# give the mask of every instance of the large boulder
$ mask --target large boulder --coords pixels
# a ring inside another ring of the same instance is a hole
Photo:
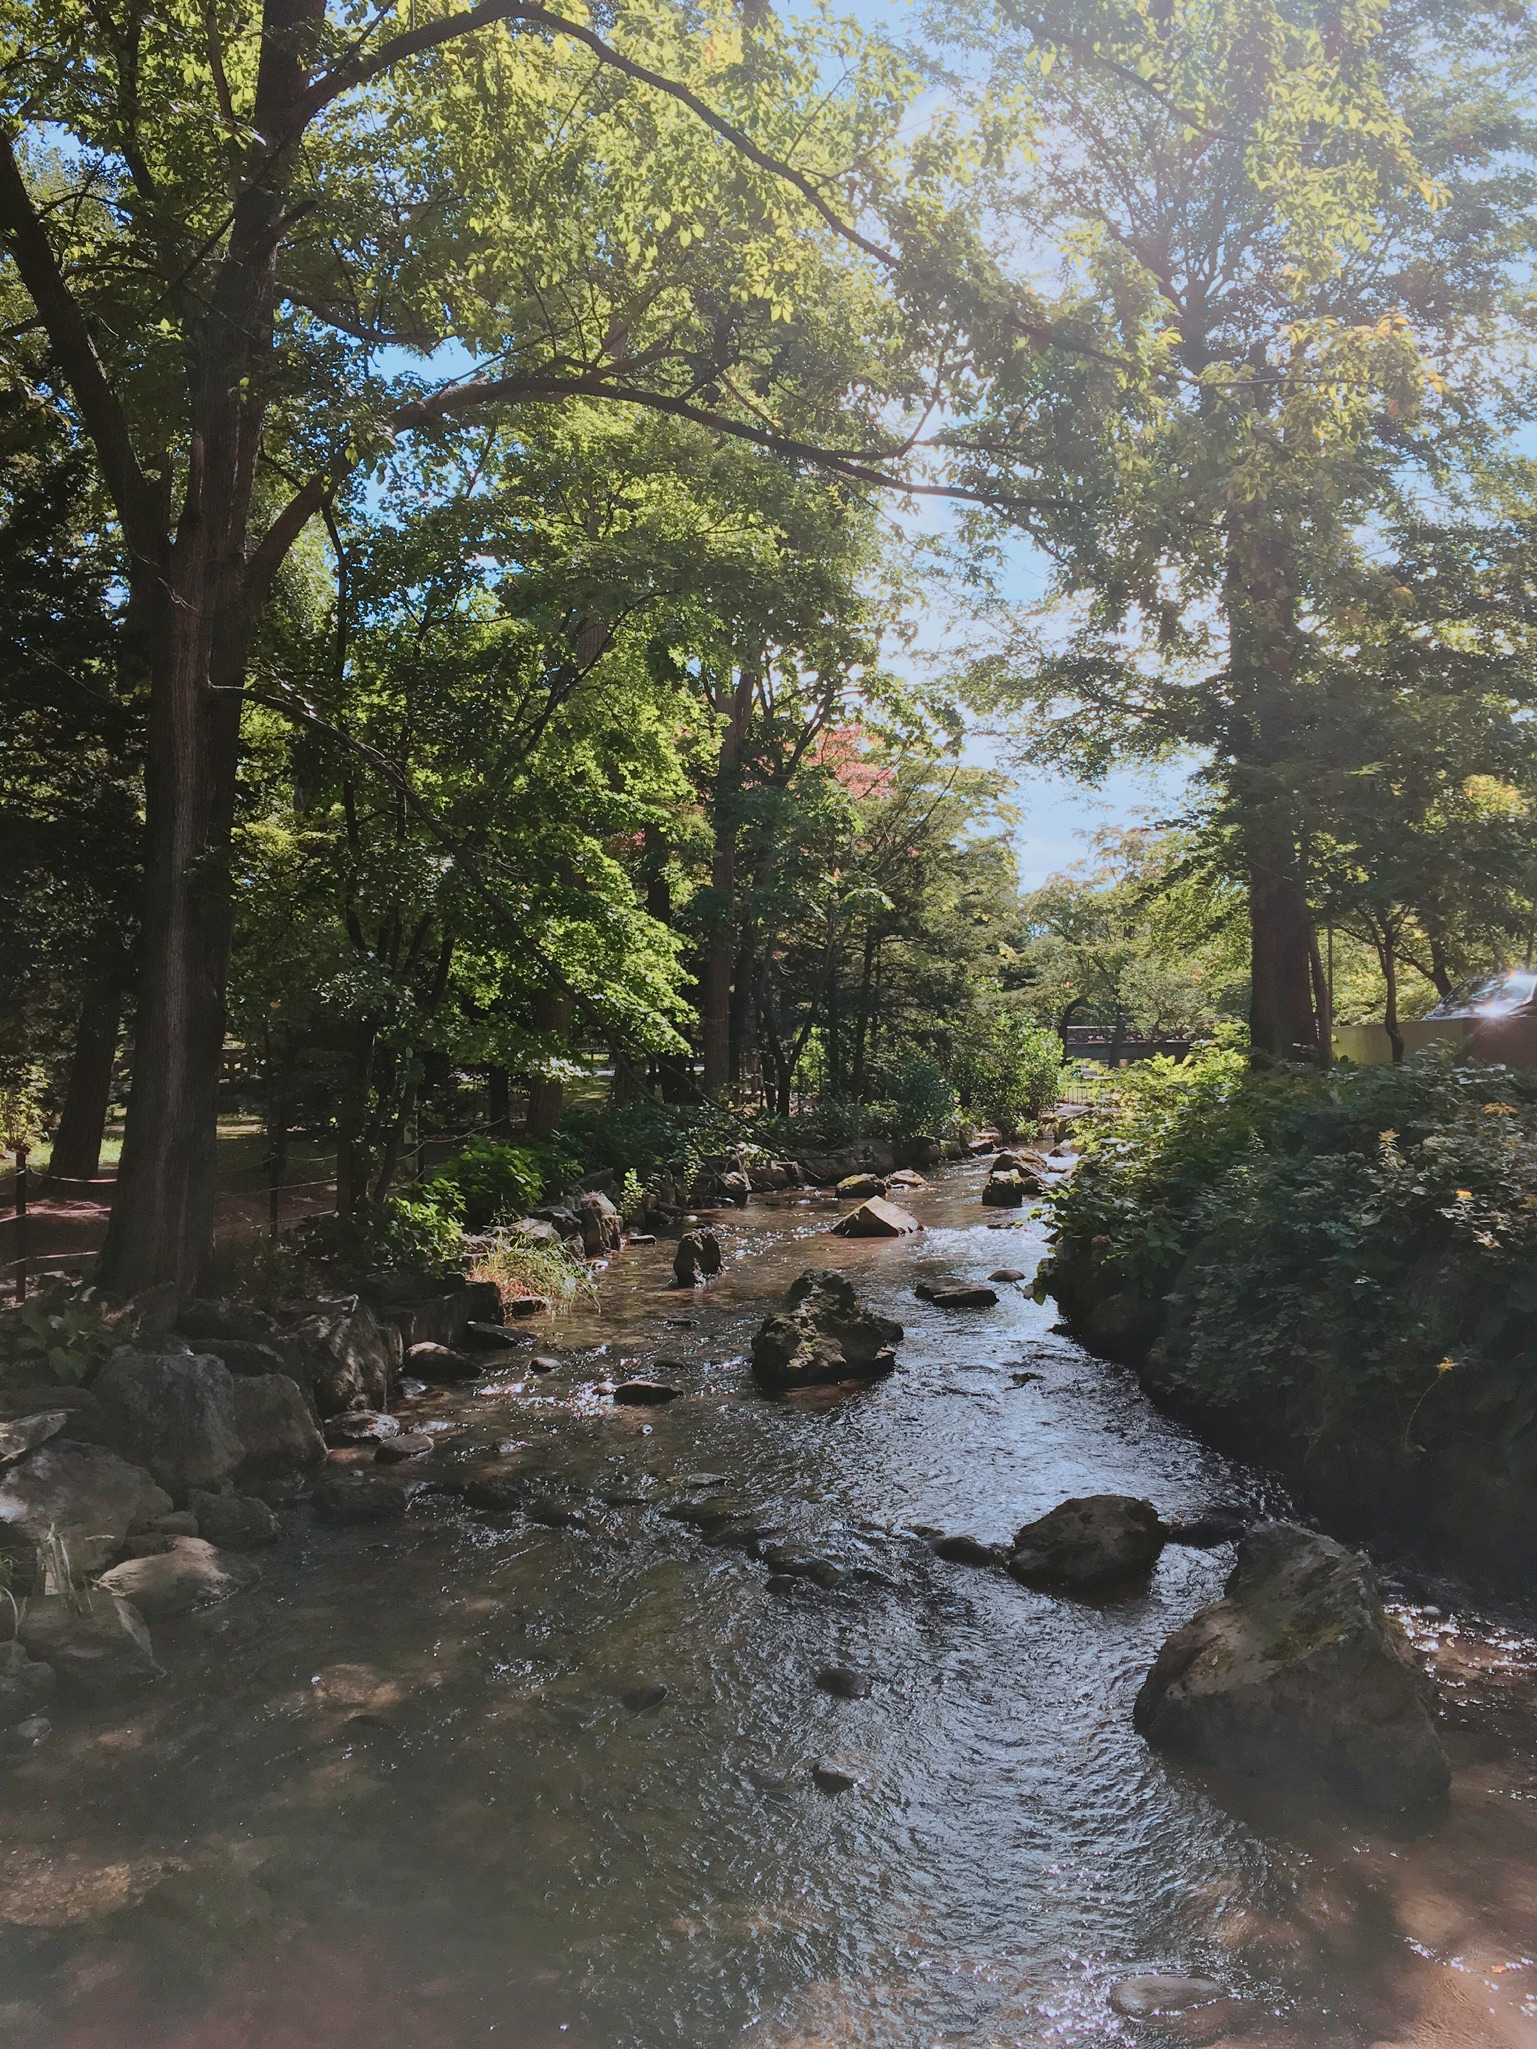
[[[221,1550],[246,1551],[265,1547],[277,1541],[280,1525],[276,1514],[264,1500],[250,1495],[194,1492],[190,1497],[190,1505],[196,1516],[199,1534]]]
[[[403,1306],[379,1314],[359,1296],[294,1305],[295,1319],[289,1333],[299,1348],[298,1376],[322,1418],[354,1406],[385,1407],[403,1357],[402,1328],[411,1327],[416,1310]],[[458,1309],[451,1328],[482,1310],[479,1294],[474,1295],[475,1306]],[[456,1291],[456,1303],[471,1291]]]
[[[873,1196],[829,1228],[833,1234],[853,1238],[892,1238],[914,1234],[924,1227],[906,1210],[880,1196]]]
[[[86,1573],[97,1571],[120,1549],[131,1527],[172,1510],[172,1497],[142,1468],[129,1464],[104,1447],[54,1439],[5,1469],[0,1479],[0,1549],[24,1553],[29,1558],[52,1533],[63,1543],[74,1571]]]
[[[619,1249],[623,1241],[623,1225],[621,1213],[607,1195],[596,1189],[579,1195],[575,1207],[585,1255],[590,1258],[600,1257]]]
[[[1028,1192],[1032,1192],[1024,1174],[1011,1169],[1001,1172],[993,1171],[983,1189],[981,1199],[984,1205],[999,1207],[1021,1207]]]
[[[817,1185],[833,1185],[853,1175],[866,1174],[883,1178],[891,1173],[896,1163],[891,1146],[876,1140],[861,1140],[824,1152],[801,1153],[799,1164],[807,1181]]]
[[[1154,1505],[1130,1496],[1103,1494],[1066,1500],[1043,1517],[1022,1527],[1014,1537],[1008,1570],[1024,1584],[1082,1593],[1105,1591],[1146,1575],[1156,1562],[1167,1534]]]
[[[107,1440],[106,1421],[96,1396],[83,1386],[40,1383],[0,1389],[0,1420],[14,1420],[45,1412],[64,1412],[66,1420],[57,1435],[74,1441],[105,1444]]]
[[[170,1539],[163,1551],[121,1561],[98,1579],[97,1589],[131,1603],[147,1623],[156,1623],[223,1601],[252,1583],[258,1574],[248,1563],[237,1567],[224,1559],[212,1543],[200,1537],[181,1536]]]
[[[877,1378],[893,1371],[896,1345],[904,1335],[902,1325],[872,1313],[860,1303],[851,1280],[837,1271],[804,1273],[789,1289],[784,1310],[767,1318],[752,1342],[752,1363],[755,1380],[767,1392],[856,1378]]]
[[[298,1473],[324,1461],[327,1449],[300,1389],[292,1379],[282,1374],[240,1376],[234,1380],[234,1407],[236,1426],[244,1450],[237,1479],[249,1485]]]
[[[717,1235],[709,1229],[698,1229],[684,1233],[680,1240],[674,1260],[675,1283],[682,1287],[692,1287],[719,1273],[722,1264],[721,1249]]]
[[[1323,1780],[1348,1799],[1383,1818],[1414,1821],[1433,1815],[1448,1791],[1450,1767],[1432,1719],[1430,1685],[1413,1661],[1401,1630],[1384,1611],[1372,1571],[1365,1558],[1332,1540],[1289,1523],[1272,1523],[1251,1530],[1241,1542],[1223,1599],[1202,1610],[1166,1641],[1135,1700],[1134,1726],[1153,1745],[1194,1762],[1241,1775],[1293,1783]]]
[[[19,1641],[0,1643],[0,1727],[8,1728],[36,1713],[46,1704],[56,1685],[55,1675],[50,1665],[31,1659]]]
[[[362,1295],[384,1324],[399,1333],[400,1347],[393,1370],[397,1370],[400,1353],[419,1342],[437,1342],[454,1348],[460,1343],[466,1322],[502,1322],[503,1316],[500,1292],[494,1281],[471,1281],[461,1274],[433,1274],[422,1272],[393,1272],[370,1276],[362,1285]],[[564,1235],[578,1228],[574,1221]]]
[[[145,1470],[180,1503],[190,1488],[217,1488],[234,1474],[245,1454],[236,1423],[234,1378],[218,1358],[192,1353],[147,1353],[124,1347],[115,1352],[97,1377],[93,1389],[104,1410],[115,1450]]]
[[[177,1315],[176,1328],[184,1336],[212,1347],[220,1341],[264,1343],[271,1341],[278,1328],[275,1318],[269,1313],[248,1303],[214,1298],[197,1298],[182,1304]]]
[[[66,1598],[56,1594],[34,1597],[24,1607],[17,1639],[27,1654],[51,1666],[63,1688],[91,1702],[107,1702],[135,1691],[164,1675],[154,1656],[146,1624],[130,1602],[108,1592],[93,1590]]]

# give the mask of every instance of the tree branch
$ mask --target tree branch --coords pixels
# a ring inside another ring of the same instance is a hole
[[[148,569],[163,569],[168,539],[157,513],[157,498],[137,459],[123,410],[111,388],[82,313],[68,285],[22,177],[11,137],[0,131],[0,227],[70,387],[96,451],[132,557]]]

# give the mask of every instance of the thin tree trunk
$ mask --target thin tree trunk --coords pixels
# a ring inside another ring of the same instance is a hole
[[[509,1071],[504,1066],[492,1065],[488,1070],[488,1128],[491,1135],[502,1138],[509,1136],[511,1129],[511,1096]]]
[[[733,965],[733,978],[729,1009],[730,1051],[730,1076],[733,1084],[755,1083],[759,1074],[759,1053],[757,1035],[756,970],[756,933],[750,925],[743,930]]]
[[[864,1101],[866,1090],[867,1054],[871,1022],[871,998],[875,953],[875,938],[873,928],[867,924],[861,967],[861,977],[856,1018],[853,1054],[852,1093],[857,1100]]]
[[[759,679],[758,669],[744,664],[730,697],[715,780],[712,815],[714,841],[710,885],[711,906],[700,980],[700,1018],[703,1091],[707,1096],[719,1094],[727,1087],[731,1076],[731,991],[736,948],[735,915],[736,864],[738,822],[735,814],[742,756]]]
[[[1385,993],[1384,1025],[1390,1041],[1394,1065],[1402,1063],[1406,1055],[1398,1012],[1398,966],[1395,934],[1391,925],[1385,922],[1377,939],[1377,951],[1386,986]]]
[[[1318,1052],[1321,1065],[1327,1068],[1333,1065],[1332,1039],[1334,1026],[1331,989],[1318,941],[1317,931],[1315,926],[1310,932],[1310,962],[1318,1027]]]
[[[116,962],[111,969],[90,979],[83,992],[72,1060],[64,1100],[52,1148],[50,1174],[57,1179],[88,1181],[97,1176],[106,1117],[109,1107],[123,996],[123,966]]]

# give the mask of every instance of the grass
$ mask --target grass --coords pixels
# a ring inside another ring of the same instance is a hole
[[[555,1311],[570,1307],[580,1296],[596,1301],[596,1289],[587,1266],[560,1246],[525,1244],[506,1233],[497,1233],[495,1245],[470,1269],[470,1279],[495,1281],[504,1302],[538,1296],[547,1299]]]

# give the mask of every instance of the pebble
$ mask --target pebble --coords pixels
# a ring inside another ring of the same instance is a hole
[[[999,1547],[989,1545],[969,1534],[956,1534],[942,1537],[933,1544],[935,1556],[947,1561],[977,1566],[993,1566],[1002,1562],[1003,1554]]]
[[[620,1696],[622,1705],[628,1710],[636,1714],[652,1712],[659,1708],[668,1696],[669,1688],[662,1682],[648,1682],[627,1690]]]
[[[435,1438],[424,1432],[402,1432],[397,1436],[379,1443],[375,1453],[376,1462],[382,1464],[397,1464],[426,1454],[434,1450]]]
[[[922,1283],[915,1290],[916,1294],[932,1306],[945,1310],[958,1310],[995,1306],[998,1299],[995,1289],[984,1285]]]
[[[814,1684],[821,1690],[839,1699],[850,1700],[868,1698],[873,1691],[874,1681],[870,1674],[842,1666],[831,1666],[817,1671]]]
[[[559,1368],[562,1362],[556,1357],[545,1355],[537,1355],[528,1360],[528,1369],[536,1374],[544,1374],[552,1372]]]
[[[857,1783],[856,1779],[845,1770],[831,1764],[818,1764],[812,1768],[811,1777],[813,1784],[821,1791],[829,1795],[838,1795],[853,1789]]]
[[[1114,2011],[1128,2018],[1147,2018],[1165,2014],[1177,2014],[1224,1997],[1224,1987],[1205,1977],[1150,1973],[1129,1977],[1117,1982],[1109,1992],[1109,2003]]]
[[[336,1447],[353,1446],[376,1442],[396,1436],[401,1428],[398,1418],[383,1412],[364,1410],[353,1410],[327,1419],[322,1429],[327,1444]]]
[[[990,1280],[996,1282],[1017,1282],[1026,1278],[1023,1270],[1004,1268],[999,1268],[989,1275]]]
[[[693,1488],[720,1487],[726,1484],[728,1476],[722,1473],[697,1472],[683,1476],[681,1484]]]
[[[633,1406],[659,1406],[678,1398],[682,1390],[663,1383],[647,1379],[632,1379],[617,1384],[613,1391],[613,1400],[619,1404]]]

